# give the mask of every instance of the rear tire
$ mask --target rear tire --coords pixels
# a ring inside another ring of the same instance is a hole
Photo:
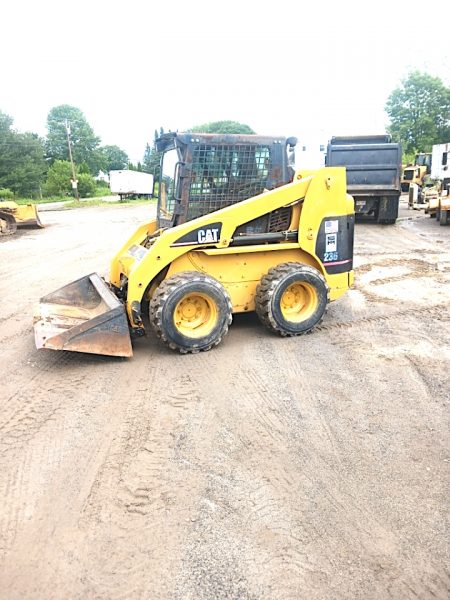
[[[169,347],[182,353],[195,353],[201,351],[206,351],[219,344],[223,337],[227,332],[232,320],[232,306],[230,298],[224,287],[212,277],[194,271],[179,273],[163,281],[156,290],[150,302],[149,314],[150,322],[158,337]]]
[[[440,216],[439,221],[441,226],[447,225],[448,221],[448,212],[449,211],[440,209]]]
[[[11,235],[15,233],[17,229],[17,223],[13,215],[6,212],[0,212],[0,235]]]
[[[315,268],[299,263],[290,262],[278,265],[269,270],[257,287],[255,302],[257,315],[263,324],[270,330],[283,336],[290,336],[301,335],[309,332],[321,322],[326,311],[328,300],[328,287],[322,274]]]

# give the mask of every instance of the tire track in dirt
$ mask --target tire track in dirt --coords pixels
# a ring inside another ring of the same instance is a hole
[[[393,321],[401,317],[417,315],[433,317],[445,321],[450,318],[446,312],[450,304],[450,303],[445,303],[427,307],[417,307],[394,312],[388,314],[384,314],[364,317],[355,319],[354,321],[350,321],[333,323],[323,323],[315,328],[313,332],[325,332],[337,329],[359,328],[368,324],[388,322]]]
[[[197,379],[202,379],[203,369],[195,370],[196,356],[187,357],[193,371],[174,373],[172,361],[167,362],[171,355],[160,349],[149,357],[139,358],[139,368],[130,372],[140,396],[129,400],[122,426],[112,445],[83,510],[80,527],[93,542],[87,560],[79,556],[79,570],[86,573],[87,583],[86,590],[100,598],[135,597],[149,589],[151,597],[168,597],[149,586],[147,574],[150,568],[157,581],[169,581],[182,543],[180,536],[184,523],[188,522],[192,504],[198,501],[197,482],[203,479],[202,470],[196,466],[193,456],[196,450],[186,451],[192,431],[205,422],[201,389],[197,387]],[[112,554],[107,569],[102,564],[102,554],[98,552],[111,537],[118,541],[120,550]],[[146,374],[150,365],[153,373],[149,378]],[[125,390],[127,383],[123,382],[120,389]],[[158,376],[157,385],[154,379],[155,372]],[[209,426],[205,431],[211,433]]]
[[[95,359],[87,364],[79,364],[80,357],[70,353],[52,353],[49,363],[44,359],[25,386],[10,396],[7,405],[9,411],[2,411],[2,421],[0,425],[0,442],[2,449],[0,461],[0,468],[6,476],[5,480],[0,482],[0,491],[4,499],[0,517],[0,538],[5,540],[4,550],[10,549],[17,536],[19,525],[23,525],[29,515],[33,514],[43,490],[33,482],[33,473],[40,472],[40,483],[53,478],[55,472],[60,471],[63,452],[61,443],[70,431],[67,426],[73,418],[72,414],[85,400],[77,394],[88,377],[97,382],[96,389],[91,390],[90,397],[95,397],[98,403],[105,395],[105,391],[101,391],[105,380],[111,385],[116,367],[113,360],[100,365],[103,371],[102,377],[98,378],[99,361]],[[20,506],[20,510],[13,510],[14,517],[11,521],[12,507]],[[19,497],[25,499],[22,503],[18,502]]]
[[[324,524],[324,515],[333,514],[328,527],[320,533],[326,538],[333,527],[338,528],[341,534],[341,551],[338,546],[334,547],[335,541],[326,543],[326,558],[329,552],[338,560],[344,546],[365,557],[373,570],[379,570],[383,577],[383,581],[374,582],[375,590],[379,584],[379,592],[373,597],[382,597],[387,582],[399,580],[398,585],[390,585],[398,591],[393,597],[410,597],[412,588],[420,598],[430,588],[436,592],[436,597],[444,598],[446,589],[445,576],[442,572],[432,572],[425,578],[410,570],[402,582],[402,572],[408,572],[409,544],[397,537],[381,517],[376,518],[372,511],[367,511],[365,498],[358,498],[358,482],[354,481],[348,463],[348,448],[342,457],[343,440],[351,441],[351,436],[343,434],[346,428],[333,402],[327,401],[327,394],[323,395],[318,390],[305,393],[304,383],[298,392],[303,406],[308,399],[313,399],[310,410],[313,421],[308,428],[308,412],[306,407],[303,412],[304,421],[303,426],[317,434],[322,431],[324,435],[320,435],[315,444],[308,443],[306,453],[297,463],[292,475],[295,482],[295,473],[309,473],[310,493],[316,496],[316,507],[320,507],[320,523]],[[284,371],[293,372],[291,390],[298,381],[310,381],[311,361],[315,359],[310,349],[315,347],[315,338],[309,337],[306,351],[310,360],[305,364],[298,360],[298,352],[287,352],[287,356],[293,359],[285,365]],[[370,325],[364,335],[366,353],[369,346],[367,340],[376,338],[377,333]],[[303,585],[295,591],[283,590],[278,597],[295,597],[299,590],[306,591]],[[297,498],[303,497],[308,486],[303,485],[297,489]],[[320,501],[313,489],[320,484]],[[417,390],[417,397],[422,399],[423,391]],[[304,515],[293,522],[305,522]],[[325,354],[322,341],[319,355]],[[330,389],[321,382],[320,388]],[[287,344],[296,345],[292,338]],[[353,566],[354,556],[348,558]],[[303,454],[305,454],[305,440],[303,440]],[[345,563],[339,569],[345,569]]]
[[[445,387],[433,383],[442,364],[434,358],[445,344],[448,331],[447,305],[393,307],[377,296],[369,305],[351,303],[351,293],[343,303],[337,303],[315,335],[283,340],[269,334],[250,317],[236,320],[223,344],[211,353],[182,357],[165,350],[153,339],[136,340],[134,358],[128,361],[33,351],[25,297],[12,330],[21,333],[15,340],[5,321],[0,328],[9,337],[4,353],[11,366],[6,382],[9,401],[2,406],[0,417],[11,442],[0,457],[6,501],[0,512],[4,552],[2,590],[8,599],[22,598],[115,600],[119,598],[185,599],[238,598],[337,598],[448,598],[448,580],[444,572],[446,551],[443,508],[445,504]],[[385,232],[362,227],[370,248],[391,242]],[[426,336],[426,358],[408,340]],[[56,280],[50,264],[43,262],[51,290]],[[394,233],[395,245],[406,250],[402,232]],[[408,230],[405,243],[412,247],[419,239]],[[34,280],[27,297],[42,284]],[[91,247],[80,256],[96,257]],[[69,218],[63,232],[69,238]]]

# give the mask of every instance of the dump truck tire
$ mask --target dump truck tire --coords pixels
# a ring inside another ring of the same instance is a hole
[[[269,270],[257,287],[255,302],[257,315],[263,324],[270,330],[283,336],[292,336],[306,334],[321,322],[326,311],[328,300],[328,289],[325,279],[319,271],[312,267],[299,263],[288,262],[278,265]]]
[[[195,353],[201,351],[206,351],[219,344],[226,333],[232,320],[232,306],[230,298],[226,290],[218,281],[211,277],[197,272],[181,272],[163,281],[156,290],[150,302],[149,314],[150,322],[158,337],[170,348],[181,353]]]

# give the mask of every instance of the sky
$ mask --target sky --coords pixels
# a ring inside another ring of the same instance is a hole
[[[415,2],[348,0],[318,2],[249,0],[206,1],[202,0],[127,1],[79,0],[73,3],[51,0],[6,0],[2,7],[2,34],[0,38],[0,110],[13,117],[15,129],[46,135],[47,114],[54,105],[69,104],[81,109],[103,144],[116,144],[126,151],[133,163],[142,159],[147,141],[151,144],[155,129],[178,131],[212,121],[229,119],[250,125],[259,134],[297,136],[300,143],[325,143],[331,135],[358,135],[383,133],[389,121],[383,109],[388,96],[411,71],[416,69],[441,78],[446,85],[450,85],[450,3],[442,0]]]

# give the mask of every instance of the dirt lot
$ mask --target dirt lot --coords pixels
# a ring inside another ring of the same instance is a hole
[[[446,521],[449,475],[450,230],[415,211],[413,219],[386,227],[368,223],[358,224],[356,232],[356,287],[330,309],[322,326],[309,337],[282,339],[268,333],[252,315],[236,317],[224,344],[209,353],[180,357],[150,338],[137,340],[133,360],[35,350],[32,332],[33,306],[41,295],[93,270],[105,274],[112,253],[148,212],[148,206],[129,205],[43,213],[46,230],[24,231],[0,243],[2,393],[0,407],[0,556],[0,597],[7,599],[296,599],[314,600],[449,598],[449,547]]]

